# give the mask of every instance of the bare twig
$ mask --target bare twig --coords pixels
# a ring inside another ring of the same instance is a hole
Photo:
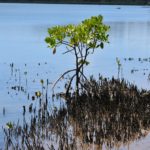
[[[69,44],[68,42],[64,41],[62,41],[62,44],[66,45],[66,46],[74,48],[74,47]]]
[[[65,54],[69,52],[72,52],[74,49],[69,50],[68,48],[68,50],[61,54]]]

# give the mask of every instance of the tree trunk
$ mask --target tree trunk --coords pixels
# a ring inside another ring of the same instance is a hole
[[[78,62],[77,60],[76,69],[76,100],[78,98],[79,94],[79,79],[80,81],[79,74],[79,67]]]

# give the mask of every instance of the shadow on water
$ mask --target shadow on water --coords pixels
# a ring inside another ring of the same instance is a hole
[[[42,87],[42,91],[35,92],[34,99],[32,95],[31,100],[38,101],[39,105],[35,107],[31,104],[27,109],[24,105],[23,110],[23,125],[11,123],[12,122],[7,123],[7,128],[4,128],[5,138],[4,137],[5,145],[5,149],[12,149],[16,150],[20,149],[37,150],[41,150],[48,149],[53,150],[58,149],[63,150],[74,150],[79,149],[83,150],[92,149],[110,149],[115,148],[119,149],[120,146],[124,145],[128,145],[132,142],[146,136],[149,132],[150,126],[150,92],[142,89],[140,90],[134,85],[124,80],[103,78],[101,75],[97,81],[92,77],[87,81],[83,81],[84,88],[80,92],[78,99],[77,100],[73,91],[67,96],[62,93],[53,95],[54,100],[59,102],[59,106],[53,106],[47,96],[47,92],[49,91],[48,86],[44,88],[44,80],[40,80]],[[30,117],[26,116],[27,110],[30,114]],[[46,84],[48,85],[48,81]]]

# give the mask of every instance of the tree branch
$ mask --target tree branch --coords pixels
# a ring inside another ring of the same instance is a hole
[[[69,70],[63,73],[55,82],[52,87],[53,90],[54,88],[61,78],[63,77],[70,72],[75,71],[76,71],[76,69],[73,69]]]
[[[74,49],[69,50],[68,48],[68,50],[61,54],[65,54],[69,52],[72,52]]]
[[[76,75],[75,73],[71,78],[66,91],[66,96],[69,92],[69,91],[71,84],[73,80]]]
[[[74,48],[74,47],[69,44],[68,42],[64,41],[62,41],[62,44],[66,45],[66,46]]]
[[[80,71],[81,74],[85,79],[86,80],[89,82],[86,76],[85,76],[81,70]]]

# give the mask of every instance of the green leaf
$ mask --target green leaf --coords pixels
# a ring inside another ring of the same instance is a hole
[[[121,63],[119,59],[118,58],[117,56],[116,61],[117,65],[120,66],[121,66]]]
[[[8,129],[12,129],[13,128],[13,124],[10,122],[9,121],[6,125],[6,126]]]
[[[79,65],[85,65],[83,64],[88,65],[89,63],[89,62],[85,60],[81,59],[79,62]]]
[[[57,53],[56,52],[56,46],[53,50],[53,54]]]
[[[102,42],[101,41],[100,46],[103,50],[104,46],[104,43]]]
[[[87,61],[86,62],[85,60],[85,64],[88,65],[91,63]]]
[[[37,98],[40,97],[42,96],[40,95],[42,95],[40,91],[36,91],[38,92],[35,92],[35,94]]]
[[[44,84],[44,80],[42,78],[40,81],[41,84]]]
[[[49,43],[50,41],[50,37],[46,37],[45,40],[46,43]]]

